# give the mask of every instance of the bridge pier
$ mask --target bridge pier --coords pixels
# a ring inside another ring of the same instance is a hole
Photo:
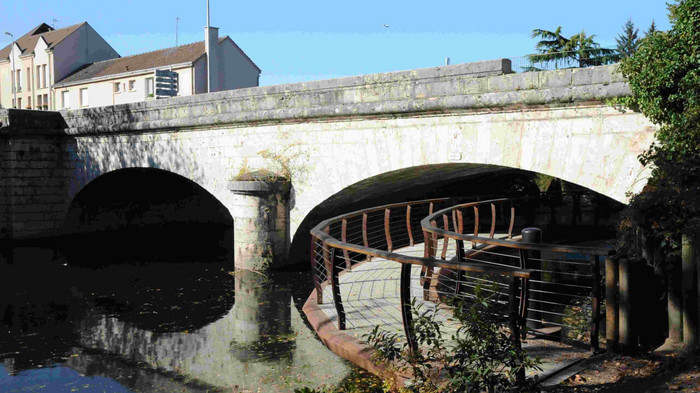
[[[287,261],[290,242],[289,237],[289,209],[287,204],[289,197],[289,182],[285,179],[253,174],[245,180],[237,180],[229,182],[228,187],[235,195],[231,212],[234,222],[234,261],[236,269],[263,270],[273,267],[283,266]]]

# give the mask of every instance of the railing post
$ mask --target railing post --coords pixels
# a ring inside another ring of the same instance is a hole
[[[406,338],[409,349],[414,352],[418,349],[412,318],[410,291],[410,277],[412,264],[402,263],[400,277],[400,295],[402,319]]]
[[[605,260],[605,270],[606,292],[605,296],[606,314],[606,348],[608,352],[617,352],[618,340],[618,271],[617,260],[607,257]]]
[[[316,239],[312,234],[311,238],[310,253],[310,257],[311,271],[314,284],[317,296],[317,304],[323,304],[323,292],[320,281],[318,275],[318,265],[316,259]]]
[[[599,334],[600,312],[600,283],[601,279],[600,274],[600,264],[598,255],[593,255],[592,263],[593,283],[591,291],[592,300],[590,335],[590,340],[591,352],[596,353],[599,349]]]
[[[409,239],[409,244],[410,246],[414,246],[414,240],[412,232],[411,221],[411,205],[407,205],[406,217],[407,231]]]
[[[338,330],[346,330],[346,318],[342,301],[340,289],[339,278],[339,274],[340,270],[335,256],[338,251],[337,247],[333,249],[330,254],[330,264],[331,268],[330,277],[332,291],[334,303],[338,317]]]
[[[511,333],[511,338],[517,350],[521,349],[519,321],[516,299],[518,291],[518,284],[519,280],[516,276],[511,276],[509,288],[509,310],[508,314]],[[521,368],[515,377],[521,382],[525,380],[525,369]]]
[[[347,242],[347,219],[343,219],[342,221],[341,228],[341,241],[345,243]],[[346,269],[350,271],[352,267],[350,258],[348,250],[344,249],[343,252],[343,256],[345,260]]]
[[[442,248],[441,259],[445,261],[447,253],[449,238],[445,236],[443,236],[443,246]],[[443,215],[443,228],[447,231],[449,231],[449,223],[447,215]]]
[[[392,250],[393,252],[393,246],[390,231],[390,209],[386,208],[388,209],[385,209],[384,222],[385,235],[387,244],[387,250],[391,252]]]
[[[368,221],[368,217],[367,213],[363,213],[362,218],[362,229],[363,243],[364,247],[369,247],[368,235],[367,226]],[[367,255],[366,258],[367,261],[371,260],[371,256]]]
[[[542,290],[542,275],[538,270],[542,270],[541,255],[541,251],[530,251],[520,249],[520,267],[524,269],[536,269],[532,273],[530,279],[533,281],[529,284],[534,290],[531,297],[532,301],[535,305],[531,308],[529,304],[525,304],[525,309],[523,313],[527,319],[528,315],[533,321],[527,321],[527,325],[532,328],[538,328],[542,320],[542,313],[538,312],[542,310],[543,304],[541,301],[542,295],[540,291]],[[542,232],[539,228],[529,227],[523,229],[521,233],[522,237],[522,242],[529,243],[540,244],[542,240]]]
[[[421,269],[421,282],[423,289],[423,297],[425,301],[429,300],[429,294],[431,283],[433,271],[432,267],[423,266]],[[428,259],[432,257],[432,236],[428,233],[430,232],[424,231],[424,258]]]

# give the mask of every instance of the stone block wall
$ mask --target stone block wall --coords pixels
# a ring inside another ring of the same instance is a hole
[[[5,236],[17,238],[44,234],[59,227],[72,198],[90,181],[113,170],[132,167],[157,168],[179,174],[200,185],[231,210],[236,203],[226,185],[240,170],[279,170],[279,163],[263,157],[266,152],[290,159],[295,172],[290,199],[290,233],[294,237],[301,222],[319,204],[357,182],[391,171],[402,170],[410,174],[411,168],[424,165],[463,163],[498,165],[545,173],[592,189],[624,202],[628,191],[640,191],[648,174],[635,158],[652,142],[655,129],[641,114],[618,111],[601,101],[630,93],[614,66],[517,74],[511,74],[509,60],[494,61],[297,84],[252,88],[117,106],[39,115],[37,120],[18,111],[0,111],[0,185],[0,228],[8,228]]]

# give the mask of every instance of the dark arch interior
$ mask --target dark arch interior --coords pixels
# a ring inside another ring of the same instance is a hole
[[[149,168],[130,168],[111,172],[94,179],[76,195],[67,213],[63,228],[64,238],[61,245],[72,263],[94,265],[122,262],[173,261],[209,260],[232,255],[233,239],[233,220],[227,208],[205,189],[188,179],[170,172]]]
[[[463,199],[467,201],[497,197],[514,197],[541,194],[542,176],[536,173],[519,169],[493,165],[459,163],[418,166],[385,173],[365,179],[348,187],[333,195],[314,208],[304,219],[294,235],[290,250],[290,260],[300,267],[308,265],[309,241],[309,231],[315,225],[325,219],[365,208],[406,201],[443,197],[451,197]],[[590,192],[587,202],[595,204],[598,216],[608,217],[599,223],[602,228],[607,230],[587,231],[586,235],[613,236],[615,218],[624,205],[610,198],[577,185],[554,178],[548,178],[545,185],[551,194],[563,191]],[[556,224],[556,215],[561,212],[547,206],[533,207],[533,214],[541,215],[537,218],[541,226]],[[561,204],[566,201],[556,199],[552,202]]]

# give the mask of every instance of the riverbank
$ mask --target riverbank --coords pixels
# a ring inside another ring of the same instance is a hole
[[[602,392],[635,393],[648,392],[652,393],[673,392],[700,392],[700,353],[682,355],[679,351],[663,351],[659,350],[635,356],[628,356],[612,355],[599,358],[557,385],[543,387],[543,392],[552,393],[573,393]]]

